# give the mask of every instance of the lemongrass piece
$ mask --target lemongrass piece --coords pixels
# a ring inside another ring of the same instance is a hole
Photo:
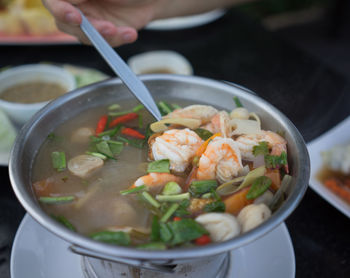
[[[153,132],[162,132],[168,129],[169,128],[165,125],[168,124],[174,124],[183,126],[187,127],[191,129],[195,129],[199,127],[201,125],[201,121],[197,119],[183,118],[167,118],[151,124],[150,127]]]
[[[249,114],[249,119],[253,119],[257,121],[261,127],[261,122],[260,118],[256,113],[252,112],[250,113]]]
[[[290,183],[292,179],[292,176],[286,174],[283,178],[280,187],[274,195],[271,201],[268,205],[268,206],[272,211],[276,209],[276,205],[280,202],[279,201],[282,197],[283,193],[287,191]]]
[[[241,134],[257,134],[261,133],[261,130],[260,123],[254,120],[246,120],[234,118],[235,119],[231,119],[230,123],[233,129],[232,135]]]
[[[246,176],[241,184],[237,189],[237,191],[248,186],[254,182],[258,177],[263,176],[266,172],[266,168],[263,166],[260,167],[255,169],[249,172],[247,176]]]
[[[237,191],[239,184],[241,184],[245,178],[245,176],[242,176],[222,184],[216,189],[216,192],[221,196],[223,196],[231,194],[236,191]]]

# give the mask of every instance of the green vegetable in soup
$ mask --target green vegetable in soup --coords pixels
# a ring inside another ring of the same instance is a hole
[[[54,204],[52,205],[59,204],[63,204],[72,202],[76,199],[75,198],[74,196],[59,196],[57,197],[41,197],[40,196],[39,201],[46,204]]]
[[[190,200],[186,199],[184,200],[182,200],[179,204],[179,208],[175,211],[174,215],[180,217],[186,216],[190,215],[190,212],[186,209],[188,208],[190,204]]]
[[[97,136],[101,138],[102,137],[107,136],[111,137],[110,138],[114,136],[119,132],[122,127],[121,125],[117,125],[115,128],[99,133]]]
[[[154,161],[148,164],[148,167],[147,172],[150,173],[156,173],[154,172],[161,173],[170,173],[170,163],[169,159],[162,159],[164,160],[160,160]]]
[[[264,193],[271,185],[272,183],[271,179],[265,176],[260,176],[262,177],[258,177],[253,183],[246,196],[247,199],[254,199],[258,197]]]
[[[213,136],[213,133],[205,129],[202,128],[198,128],[194,130],[201,139],[205,141],[208,139],[212,136]]]
[[[217,189],[215,188],[219,185],[218,184],[216,180],[201,180],[199,181],[193,181],[190,186],[189,189],[189,190],[193,196],[198,197],[202,195],[211,191],[211,189]]]
[[[168,222],[167,224],[169,228],[173,235],[173,239],[172,239],[170,244],[175,245],[191,241],[192,240],[196,239],[205,234],[209,234],[207,230],[197,222],[192,219],[188,218],[186,219],[182,219],[178,221],[176,221]]]
[[[160,225],[159,221],[158,216],[154,215],[153,218],[151,226],[151,232],[150,237],[151,241],[159,241],[160,237]]]
[[[276,168],[287,165],[287,156],[286,152],[282,152],[280,156],[270,155],[266,155],[265,158],[266,167],[269,168]]]
[[[137,193],[147,190],[147,186],[146,185],[142,185],[142,186],[135,187],[133,188],[120,191],[121,196],[122,195],[125,195]]]
[[[173,181],[169,182],[164,186],[162,193],[164,195],[174,195],[182,193],[182,189],[179,184]]]
[[[142,244],[137,246],[138,249],[151,250],[166,250],[167,248],[167,247],[164,243],[160,242],[150,242],[152,243],[148,243]]]
[[[156,208],[159,208],[160,206],[160,205],[149,193],[144,191],[145,192],[141,192],[143,193],[141,194],[144,199],[145,200],[151,205]]]
[[[166,223],[160,223],[160,237],[163,242],[169,242],[171,239],[173,235],[168,226]]]
[[[144,108],[145,107],[141,104],[138,105],[129,110],[122,111],[116,112],[110,112],[109,115],[114,117],[116,116],[120,116],[125,115],[130,113],[134,113],[138,112]]]
[[[145,142],[144,140],[136,139],[128,139],[124,137],[120,136],[117,136],[117,139],[121,141],[130,145],[131,146],[142,149],[144,146]]]
[[[69,229],[75,232],[76,232],[76,228],[63,216],[59,215],[61,216],[56,216],[52,215],[53,218],[60,223]]]
[[[172,112],[173,110],[173,109],[167,102],[163,101],[159,101],[158,103],[158,107],[162,115],[163,116],[168,114]]]
[[[190,193],[188,192],[185,193],[173,195],[156,195],[156,199],[161,202],[179,202],[186,199],[189,200],[190,198]]]
[[[263,142],[259,142],[259,144],[253,147],[253,152],[254,156],[262,155],[266,156],[265,155],[269,154],[269,152],[268,143],[264,141]]]
[[[225,212],[225,203],[224,203],[221,201],[216,201],[205,205],[204,210],[203,208],[204,212]]]
[[[95,233],[89,236],[95,240],[107,243],[126,246],[130,244],[131,241],[130,238],[129,234],[126,233],[122,231],[116,231],[118,232],[112,231],[103,231]]]
[[[56,151],[51,153],[51,157],[53,168],[60,172],[60,171],[64,171],[66,168],[66,157],[64,152],[63,152]]]
[[[86,154],[100,158],[103,160],[106,160],[108,157],[100,153],[96,152],[86,152]]]
[[[234,96],[233,99],[236,105],[236,107],[243,107],[243,106],[238,97],[236,96]]]
[[[168,221],[168,220],[174,213],[178,208],[179,206],[179,204],[175,203],[173,204],[172,204],[162,217],[160,220],[160,222],[164,223]]]

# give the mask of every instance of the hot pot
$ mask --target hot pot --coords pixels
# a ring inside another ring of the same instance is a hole
[[[278,226],[289,216],[299,203],[307,187],[309,178],[309,159],[307,150],[302,137],[294,125],[284,115],[271,105],[248,90],[237,85],[220,82],[198,77],[169,75],[145,75],[141,78],[156,100],[163,100],[169,98],[179,98],[198,103],[204,103],[216,106],[222,109],[231,110],[234,106],[232,97],[237,96],[248,110],[256,112],[263,120],[263,129],[285,132],[285,137],[288,142],[288,160],[293,178],[289,188],[285,202],[268,220],[258,227],[240,236],[224,242],[212,244],[202,247],[161,251],[148,251],[125,247],[110,245],[95,241],[67,229],[54,220],[42,210],[36,199],[32,189],[31,180],[31,170],[36,154],[49,133],[62,123],[76,116],[81,112],[93,107],[114,103],[119,100],[133,98],[128,90],[118,78],[112,79],[81,88],[64,95],[47,105],[28,122],[19,133],[13,148],[9,164],[10,179],[16,196],[27,211],[34,219],[51,232],[71,243],[71,251],[84,255],[83,262],[91,269],[91,273],[96,273],[101,277],[112,277],[112,273],[134,271],[145,277],[173,277],[186,275],[186,277],[225,277],[229,251],[247,244],[261,237]]]

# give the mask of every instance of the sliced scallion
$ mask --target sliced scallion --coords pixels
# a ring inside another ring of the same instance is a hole
[[[271,179],[265,176],[261,176],[254,180],[254,181],[246,196],[246,197],[248,200],[257,198],[258,197],[264,193],[270,186],[272,183]]]
[[[179,202],[186,199],[189,200],[190,198],[190,193],[188,192],[185,193],[173,195],[156,195],[156,199],[161,202]]]
[[[86,154],[100,158],[103,160],[106,160],[108,157],[105,155],[101,153],[95,152],[91,152],[87,151]]]
[[[55,197],[41,197],[40,196],[39,201],[46,204],[62,204],[69,203],[75,200],[75,197],[73,196],[59,196]]]
[[[51,156],[53,168],[57,170],[58,171],[64,171],[66,168],[66,157],[64,152],[63,152],[56,151],[51,153]]]
[[[52,215],[53,218],[60,223],[69,229],[75,232],[76,232],[76,228],[68,221],[68,219],[63,216],[59,215],[61,216],[56,216]]]
[[[130,194],[137,193],[147,190],[147,186],[146,185],[142,185],[142,186],[135,187],[130,189],[122,190],[120,192],[121,195],[126,195]]]
[[[171,105],[163,101],[159,101],[158,104],[158,105],[160,109],[165,115],[171,113],[173,110],[171,106],[169,106]]]
[[[116,231],[118,232],[112,231],[104,231],[96,233],[95,233],[89,236],[92,238],[92,239],[103,242],[126,246],[130,244],[131,241],[130,238],[129,234],[126,233],[121,231]]]
[[[172,204],[162,217],[160,220],[161,223],[165,223],[173,214],[179,207],[179,204],[177,203],[173,203],[175,204]]]
[[[167,246],[162,242],[152,242],[143,244],[137,246],[138,249],[151,250],[166,250],[167,248]]]
[[[236,96],[234,96],[233,99],[236,105],[236,107],[243,107],[243,106],[238,97]]]
[[[143,193],[142,191],[142,195],[145,200],[150,204],[156,208],[159,208],[160,206],[159,202],[154,199],[148,192],[144,191]]]

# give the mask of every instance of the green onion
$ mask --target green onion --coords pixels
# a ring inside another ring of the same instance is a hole
[[[99,135],[98,133],[98,137],[100,137],[100,138],[105,136],[109,136],[112,137],[116,135],[122,127],[121,125],[117,125],[115,128],[102,132]]]
[[[148,140],[150,136],[154,134],[155,133],[151,130],[150,125],[149,123],[146,128],[145,135],[145,140]]]
[[[160,237],[163,242],[169,242],[171,239],[173,235],[172,234],[169,228],[166,223],[160,223]]]
[[[141,130],[143,127],[143,118],[142,114],[139,113],[138,116],[139,114],[138,121],[138,126]]]
[[[66,167],[66,157],[64,152],[60,152],[56,151],[51,153],[51,157],[53,168],[60,172],[60,171],[64,171]]]
[[[147,171],[149,173],[155,173],[153,172],[162,173],[170,173],[170,161],[167,159],[162,159],[164,160],[160,160],[154,161],[148,164],[148,168]]]
[[[142,186],[135,187],[130,189],[122,190],[120,192],[121,195],[126,195],[140,192],[146,190],[147,190],[147,186],[146,185],[142,185]]]
[[[142,195],[145,200],[150,204],[156,208],[159,208],[160,206],[160,205],[148,192],[144,191],[143,193],[142,191]]]
[[[122,107],[118,104],[113,104],[109,106],[108,109],[109,110],[117,110],[121,108]]]
[[[201,128],[198,128],[194,130],[197,135],[203,140],[205,141],[210,138],[213,134],[213,133],[205,129]]]
[[[233,99],[236,105],[236,107],[243,107],[243,106],[238,97],[236,96],[234,96]]]
[[[151,241],[158,241],[160,238],[160,225],[159,221],[158,216],[154,215],[153,218],[151,228],[151,232],[150,237]]]
[[[169,181],[164,187],[162,193],[164,195],[171,195],[180,194],[182,191],[182,189],[179,184],[173,181]]]
[[[129,234],[126,233],[121,231],[116,231],[118,232],[112,231],[100,231],[102,232],[95,233],[89,236],[93,239],[102,242],[120,245],[124,245],[125,246],[129,245],[131,241],[130,238]]]
[[[178,208],[179,206],[179,204],[175,203],[174,204],[173,203],[162,217],[160,220],[160,222],[165,223],[173,214]]]
[[[197,196],[207,193],[211,191],[211,189],[215,189],[217,186],[218,185],[216,180],[201,180],[199,181],[193,181],[190,186],[189,189],[192,195]]]
[[[62,204],[69,203],[75,200],[75,197],[73,196],[60,196],[56,197],[41,197],[40,196],[39,201],[46,204]]]
[[[103,154],[96,152],[91,152],[87,151],[86,154],[100,158],[103,160],[106,160],[108,157]]]
[[[164,243],[160,242],[150,242],[152,243],[148,243],[142,244],[137,246],[138,249],[151,250],[166,250],[167,248],[167,247]]]
[[[190,198],[190,193],[188,192],[185,193],[173,195],[156,195],[156,199],[161,202],[177,202],[181,201],[185,199],[189,200]]]
[[[76,232],[76,228],[63,216],[56,216],[52,215],[53,220],[54,219],[69,229],[75,232]]]
[[[110,112],[109,115],[114,117],[115,116],[120,116],[134,112],[135,113],[143,109],[145,107],[141,104],[140,104],[129,110],[122,111],[118,112]]]
[[[265,176],[260,176],[262,177],[258,177],[253,183],[246,196],[247,199],[254,199],[258,197],[264,193],[270,186],[272,183],[271,179]]]
[[[120,136],[118,136],[117,139],[121,141],[130,145],[131,146],[142,149],[144,146],[145,142],[144,140],[134,139],[128,139],[124,137]]]
[[[158,104],[158,105],[160,109],[165,115],[171,113],[173,110],[171,106],[169,106],[171,105],[163,101],[159,101]]]
[[[205,205],[203,210],[206,212],[225,212],[226,206],[225,208],[225,203],[224,203],[221,201],[216,201]]]
[[[174,215],[177,216],[181,217],[185,216],[190,215],[190,212],[186,209],[188,208],[190,204],[190,200],[186,199],[182,200],[179,204],[179,208],[175,211]]]

